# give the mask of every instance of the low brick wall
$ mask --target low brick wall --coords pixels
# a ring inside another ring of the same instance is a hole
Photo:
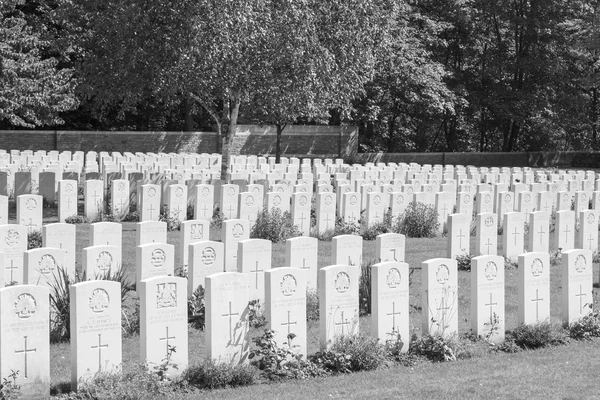
[[[0,131],[0,149],[37,150],[103,151],[136,152],[212,153],[217,152],[219,136],[214,132],[132,132],[110,131],[40,131],[12,130],[10,131]],[[334,158],[351,156],[357,152],[358,129],[354,127],[326,126],[311,126],[289,125],[284,129],[281,139],[281,150],[283,156]],[[276,143],[276,128],[271,126],[239,125],[231,144],[232,154],[252,155],[275,155]]]

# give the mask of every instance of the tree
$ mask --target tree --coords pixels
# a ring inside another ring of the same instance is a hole
[[[26,2],[22,0],[9,0],[0,4],[0,121],[9,126],[18,126],[30,128],[45,125],[56,125],[64,122],[60,117],[59,113],[73,108],[78,104],[74,94],[73,70],[69,69],[57,69],[58,61],[55,57],[43,57],[43,51],[50,43],[43,38],[42,32],[36,32],[27,22],[23,14],[18,8]]]
[[[240,112],[244,110],[255,118],[283,125],[298,118],[317,119],[324,116],[329,107],[349,108],[351,99],[371,76],[379,36],[385,24],[390,5],[389,0],[309,0],[299,1],[277,0],[202,0],[198,1],[116,0],[100,3],[88,0],[70,4],[70,9],[77,11],[79,21],[85,21],[85,31],[89,32],[82,43],[87,51],[83,65],[85,93],[106,104],[121,104],[132,108],[145,95],[173,98],[182,97],[193,105],[198,104],[211,116],[221,137],[222,169],[226,173],[229,160],[229,146],[236,129]],[[285,25],[285,17],[290,17],[290,27]]]

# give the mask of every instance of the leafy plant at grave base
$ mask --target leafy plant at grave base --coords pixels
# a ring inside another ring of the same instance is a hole
[[[247,386],[256,383],[257,377],[257,369],[248,365],[217,364],[212,361],[207,361],[201,364],[190,365],[182,374],[181,379],[189,385],[201,389],[217,389],[221,388]]]
[[[525,235],[529,234],[530,226],[528,222],[525,222],[524,225],[524,233]]]
[[[440,224],[438,220],[438,213],[434,206],[425,204],[420,202],[411,202],[400,216],[396,220],[392,228],[392,232],[400,233],[412,238],[428,238],[435,237],[438,233]]]
[[[28,250],[34,249],[42,247],[42,232],[37,230],[33,230],[28,232],[27,237],[28,242],[27,245]]]
[[[319,303],[318,292],[315,290],[307,289],[306,296],[306,311],[307,321],[319,321]]]
[[[223,221],[226,220],[225,215],[220,211],[220,207],[216,207],[214,211],[213,210],[213,215],[210,224],[210,228],[216,228],[221,229]]]
[[[410,347],[410,352],[417,355],[422,356],[434,362],[439,362],[456,361],[457,359],[455,351],[456,347],[456,342],[454,337],[447,337],[443,335],[435,334],[436,335],[426,334],[411,342]]]
[[[358,335],[360,336],[344,336],[337,339],[333,344],[330,350],[319,352],[309,356],[309,360],[325,371],[334,374],[374,370],[383,365],[386,361],[386,355],[384,346],[380,345],[377,339],[369,336]]]
[[[86,399],[132,399],[155,398],[165,398],[169,395],[179,391],[179,386],[168,380],[161,381],[156,372],[149,370],[144,364],[138,366],[127,372],[119,372],[115,373],[101,372],[97,373],[91,381],[83,382],[78,386],[77,398]]]
[[[490,342],[494,336],[498,334],[499,332],[500,321],[500,317],[494,312],[492,317],[489,322],[484,323],[484,326],[489,327],[489,328],[488,332],[484,335],[483,339],[489,342]]]
[[[457,266],[458,270],[469,271],[471,270],[471,261],[473,257],[471,254],[462,254],[457,256],[456,255]]]
[[[188,205],[186,211],[186,219],[189,220],[193,220],[194,218],[194,206],[192,205]]]
[[[180,222],[178,218],[171,217],[169,211],[168,207],[166,204],[162,206],[160,210],[159,221],[166,222],[167,224],[167,231],[176,231],[180,229],[181,221]]]
[[[140,306],[139,297],[136,296],[132,304],[126,307],[124,305],[122,308],[122,313],[121,324],[123,335],[127,337],[131,337],[140,334]]]
[[[54,274],[49,284],[50,300],[50,341],[53,343],[68,341],[70,338],[70,285],[81,281],[80,276],[76,274],[73,279],[69,274],[67,270],[60,265]]]
[[[374,263],[373,260],[367,262],[362,264],[361,267],[359,281],[359,305],[360,315],[362,316],[371,314],[371,300],[372,296],[371,285],[372,280],[371,275],[371,268]]]
[[[74,215],[65,218],[65,223],[72,224],[78,224],[85,223],[89,223],[89,221],[85,216],[79,215]]]
[[[517,269],[518,267],[518,260],[515,258],[512,259],[507,257],[504,257],[504,262],[506,270],[507,269]]]
[[[111,208],[109,208],[107,201],[103,201],[103,206],[98,208],[98,212],[92,222],[115,222],[116,220]]]
[[[194,328],[200,330],[204,330],[205,324],[205,289],[200,284],[189,297],[187,302],[188,308],[188,323]]]
[[[561,264],[562,256],[562,248],[558,248],[557,250],[553,251],[550,252],[550,265],[553,266],[557,266]]]
[[[140,215],[138,211],[136,210],[137,211],[133,211],[123,217],[122,222],[139,222],[140,220]]]
[[[504,229],[503,224],[498,224],[497,229],[497,234],[498,236],[502,236],[504,232]]]
[[[21,386],[16,384],[16,380],[19,373],[19,371],[10,370],[12,371],[8,376],[4,378],[0,384],[0,400],[15,400],[19,398],[21,394]]]
[[[257,300],[251,300],[248,305],[249,310],[248,319],[250,328],[258,329],[262,328],[267,325],[267,321],[264,315],[264,307],[261,305],[260,300],[256,299]]]
[[[569,324],[568,329],[569,337],[576,340],[588,340],[594,337],[600,337],[600,311],[595,310],[575,321]],[[592,304],[587,303],[584,307],[588,307],[592,310]]]
[[[286,240],[290,238],[301,236],[298,226],[294,225],[291,215],[288,211],[282,213],[280,209],[274,208],[270,211],[266,208],[258,213],[257,219],[250,232],[250,238],[267,239],[274,243],[284,242]]]
[[[167,345],[167,352],[166,357],[162,359],[160,364],[153,366],[151,371],[157,376],[160,382],[169,382],[173,380],[169,376],[169,371],[172,369],[178,370],[178,365],[172,362],[172,357],[176,350],[176,346]],[[149,369],[149,365],[145,366]]]
[[[384,218],[382,222],[378,222],[367,227],[361,234],[364,240],[375,240],[378,235],[391,232],[392,221],[392,217],[390,212],[385,212]]]
[[[562,344],[566,343],[568,339],[567,333],[559,324],[548,321],[544,321],[536,324],[528,325],[523,324],[514,329],[513,331],[507,332],[507,336],[514,341],[516,345],[524,349],[529,350]]]
[[[283,346],[279,346],[275,340],[273,330],[265,329],[262,335],[252,339],[256,347],[250,351],[249,357],[251,364],[258,368],[262,376],[271,381],[277,380],[294,379],[303,379],[326,375],[325,371],[320,368],[311,361],[302,359],[302,355],[292,350],[296,347],[292,343],[296,335],[291,332],[287,337],[288,342],[283,343]]]
[[[550,233],[554,233],[556,230],[556,210],[553,208],[550,219],[550,226],[549,231]]]
[[[333,236],[344,235],[358,235],[360,232],[360,227],[358,223],[354,223],[350,222],[348,223],[344,222],[342,218],[337,218],[336,221],[335,228]]]

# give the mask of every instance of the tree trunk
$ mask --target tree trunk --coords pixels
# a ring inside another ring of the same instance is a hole
[[[598,88],[592,88],[592,97],[591,114],[592,136],[592,150],[598,150],[597,140],[598,118]]]
[[[186,94],[184,101],[184,119],[185,123],[184,126],[184,130],[189,132],[194,130],[194,124],[192,112],[192,101],[191,96],[187,95]]]
[[[280,163],[281,153],[281,135],[287,124],[276,124],[276,155],[275,153],[276,158],[275,162],[278,164]]]
[[[221,153],[222,157],[221,172],[221,178],[229,181],[230,165],[231,145],[237,129],[237,123],[241,101],[237,96],[231,96],[226,102],[226,107],[224,107],[223,114],[227,123],[222,125],[222,131],[224,131],[222,142],[222,146]]]

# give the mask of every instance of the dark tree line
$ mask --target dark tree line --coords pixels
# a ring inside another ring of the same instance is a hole
[[[280,133],[288,123],[346,123],[360,126],[360,146],[362,151],[498,151],[599,149],[600,5],[598,1],[544,0],[300,0],[3,0],[0,9],[0,127],[123,130],[216,130],[221,133],[222,152],[227,155],[229,139],[239,123],[274,124]]]

